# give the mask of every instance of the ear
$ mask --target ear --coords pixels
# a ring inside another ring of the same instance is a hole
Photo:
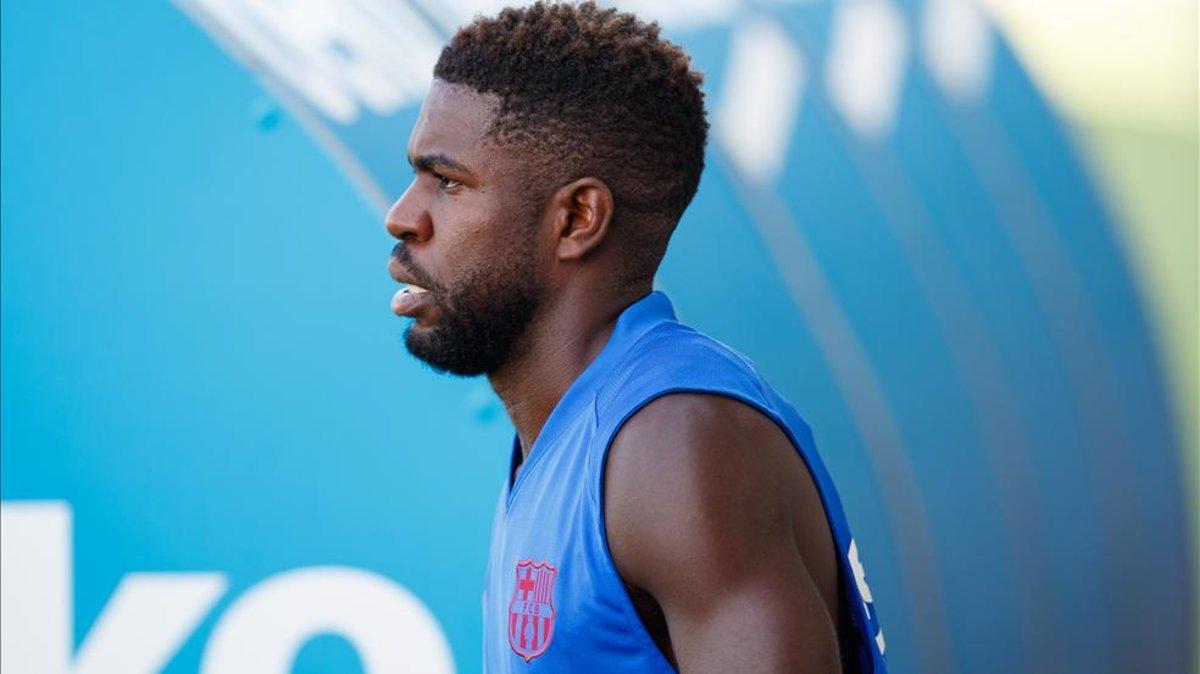
[[[553,201],[557,210],[556,221],[558,237],[555,253],[560,261],[580,259],[599,246],[608,234],[613,212],[613,193],[603,181],[592,177],[583,177],[563,186],[554,194]]]

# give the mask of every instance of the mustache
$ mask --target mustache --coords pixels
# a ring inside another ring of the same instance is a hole
[[[428,290],[435,290],[437,286],[422,269],[413,262],[411,252],[403,242],[398,242],[393,248],[391,254],[392,259],[411,276],[415,279],[418,285]]]

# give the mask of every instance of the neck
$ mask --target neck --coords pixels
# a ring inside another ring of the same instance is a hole
[[[488,377],[492,388],[503,403],[520,439],[523,464],[551,413],[568,388],[605,347],[622,310],[651,291],[651,286],[644,288],[615,299],[611,297],[597,298],[597,293],[565,293],[541,308],[509,360],[503,367]]]

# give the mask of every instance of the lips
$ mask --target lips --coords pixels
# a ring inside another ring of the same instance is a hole
[[[389,274],[393,279],[406,285],[394,294],[391,304],[393,312],[400,316],[413,316],[420,312],[424,306],[432,305],[432,297],[427,289],[417,284],[415,279],[403,266],[394,254],[389,260],[387,265]]]
[[[428,291],[416,285],[409,284],[394,294],[391,304],[393,312],[400,316],[413,316],[424,306],[431,302]]]

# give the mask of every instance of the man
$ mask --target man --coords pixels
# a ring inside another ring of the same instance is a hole
[[[486,672],[883,672],[882,637],[836,492],[796,411],[762,380],[745,357],[676,321],[668,298],[651,285],[671,234],[700,182],[707,131],[700,77],[683,51],[630,14],[584,5],[540,4],[477,20],[457,32],[443,51],[407,150],[416,178],[388,213],[386,228],[397,240],[388,270],[404,286],[392,300],[394,313],[415,319],[404,335],[408,350],[437,370],[463,376],[486,375],[516,427],[510,470],[497,507],[484,598],[484,663]]]

